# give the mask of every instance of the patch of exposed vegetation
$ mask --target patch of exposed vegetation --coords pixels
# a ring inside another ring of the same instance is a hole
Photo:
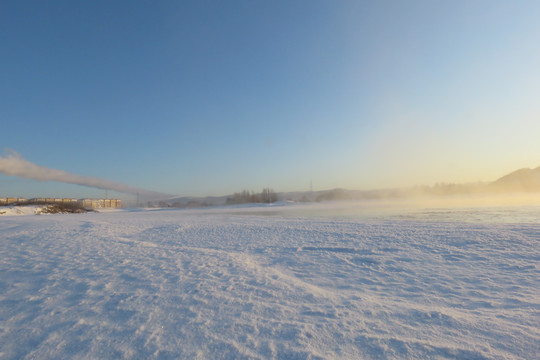
[[[85,213],[92,210],[87,209],[76,203],[57,203],[46,206],[42,209],[40,213],[43,214],[56,214],[77,213]]]

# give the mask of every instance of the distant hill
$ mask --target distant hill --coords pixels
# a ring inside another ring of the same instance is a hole
[[[500,191],[540,191],[540,167],[533,169],[525,168],[517,170],[500,178],[492,183],[491,186],[496,189]]]
[[[520,169],[489,183],[470,183],[466,184],[440,183],[430,186],[421,186],[406,188],[367,190],[359,190],[335,189],[316,191],[281,192],[276,194],[278,201],[310,202],[356,200],[399,199],[432,196],[486,195],[500,193],[533,192],[540,192],[540,167],[533,169]],[[175,197],[147,204],[151,206],[185,208],[194,208],[212,206],[220,206],[228,204],[228,200],[235,194],[225,196],[203,197]]]

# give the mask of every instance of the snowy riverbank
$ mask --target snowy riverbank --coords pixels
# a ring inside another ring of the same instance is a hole
[[[215,209],[207,210],[124,211],[72,215],[1,217],[0,226],[0,359],[126,358],[131,359],[339,359],[424,358],[467,359],[533,359],[540,351],[540,249],[540,225],[532,223],[470,223],[451,221],[422,221],[414,217],[407,220],[380,217],[376,219],[287,216]]]

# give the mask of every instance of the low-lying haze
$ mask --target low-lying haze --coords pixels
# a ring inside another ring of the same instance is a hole
[[[410,207],[427,206],[460,206],[534,204],[540,202],[540,167],[533,169],[520,169],[491,182],[466,184],[439,183],[432,186],[419,186],[411,188],[403,188],[368,190],[355,190],[339,189],[316,191],[282,192],[275,193],[270,189],[265,189],[274,193],[272,201],[316,202],[327,201],[358,201],[371,202],[378,201],[389,207],[391,203],[398,208],[406,206]],[[52,169],[35,164],[23,158],[16,152],[12,150],[5,156],[0,158],[0,173],[11,176],[36,180],[80,185],[86,187],[118,192],[137,196],[138,204],[147,203],[151,205],[179,207],[200,207],[230,204],[231,195],[216,197],[177,197],[159,192],[142,189],[100,178],[77,175],[62,170]],[[129,204],[134,205],[136,200],[130,197]],[[249,195],[250,191],[243,191]],[[376,207],[382,206],[379,202]]]
[[[23,158],[16,152],[12,150],[4,157],[0,157],[0,173],[10,176],[13,176],[41,181],[52,181],[70,184],[83,185],[83,186],[142,196],[143,199],[153,199],[170,195],[133,187],[123,184],[99,178],[73,174],[66,171],[49,168],[37,165]]]

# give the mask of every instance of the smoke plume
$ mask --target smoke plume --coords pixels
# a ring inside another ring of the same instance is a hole
[[[167,196],[167,194],[141,189],[99,178],[78,175],[63,171],[40,166],[30,162],[21,157],[17,152],[10,150],[5,157],[0,156],[0,173],[11,176],[15,176],[32,179],[40,181],[54,181],[85,186],[106,190],[110,190],[130,194],[137,194],[146,197],[152,197],[157,198]]]

